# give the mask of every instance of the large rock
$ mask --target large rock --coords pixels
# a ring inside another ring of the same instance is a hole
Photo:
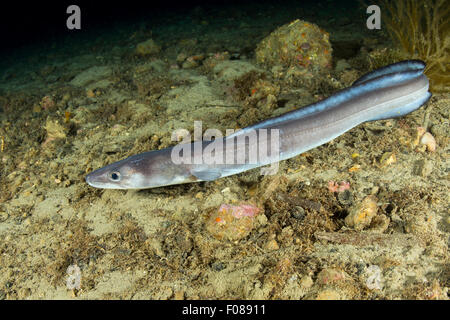
[[[280,65],[287,68],[293,67],[297,69],[306,69],[314,74],[330,70],[332,63],[332,49],[329,40],[329,34],[314,24],[300,20],[296,20],[288,24],[282,26],[277,29],[259,43],[256,49],[256,58],[258,63],[270,67],[276,66]]]
[[[95,81],[99,81],[100,80],[108,77],[112,75],[112,70],[110,67],[106,66],[94,66],[78,74],[75,78],[70,81],[70,84],[76,86],[81,86],[79,87],[85,86]]]

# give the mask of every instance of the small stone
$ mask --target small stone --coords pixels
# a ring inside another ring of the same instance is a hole
[[[303,220],[305,216],[305,209],[300,206],[296,206],[291,212],[292,217],[299,220]]]
[[[160,299],[167,300],[173,295],[173,291],[172,288],[168,287],[164,289],[160,292]]]
[[[350,213],[348,215],[345,219],[346,226],[354,228],[356,230],[361,230],[370,224],[372,220],[376,214],[378,210],[377,203],[377,199],[374,195],[370,195],[363,199],[362,202],[354,206],[350,209]]]
[[[185,292],[183,290],[179,290],[175,292],[174,295],[174,300],[184,300],[184,298]]]
[[[336,72],[338,73],[351,68],[351,65],[344,59],[340,59],[342,60],[338,60],[336,64],[335,71]]]
[[[342,296],[342,294],[336,290],[334,289],[327,288],[318,292],[316,299],[319,300],[341,300],[345,299],[345,296]]]
[[[325,268],[327,269],[324,269],[319,273],[317,277],[317,281],[319,284],[328,285],[342,281],[347,279],[348,277],[345,272],[337,269],[329,268]]]
[[[40,105],[44,110],[48,110],[51,109],[56,106],[56,105],[52,97],[48,96],[44,96],[41,101],[40,104]]]
[[[433,169],[433,165],[431,161],[424,159],[420,159],[422,160],[418,160],[414,163],[413,172],[413,173],[419,176],[426,177],[430,175],[432,173]]]
[[[272,239],[267,242],[266,243],[264,247],[266,247],[264,248],[270,251],[274,251],[279,249],[279,246],[276,240],[274,239]]]
[[[24,223],[25,226],[30,226],[32,222],[31,219],[32,218],[26,218],[23,223]]]
[[[7,212],[1,211],[0,214],[0,222],[2,222],[8,219],[9,216]]]
[[[92,98],[94,98],[96,96],[93,90],[92,89],[88,89],[86,93],[87,97]]]
[[[384,233],[387,229],[389,225],[390,221],[390,218],[383,214],[379,214],[381,215],[377,215],[372,219],[370,227],[370,231],[380,233]]]
[[[380,160],[380,163],[382,167],[385,167],[390,165],[396,162],[396,157],[395,153],[391,152],[385,152],[382,156]]]
[[[231,191],[232,190],[228,187],[224,188],[222,191],[221,189],[221,193],[230,193]]]
[[[256,221],[259,226],[263,226],[267,225],[268,221],[267,217],[263,214],[259,214],[258,216],[257,214]]]
[[[300,280],[300,286],[305,289],[307,289],[311,288],[314,283],[312,279],[309,275],[304,275]]]
[[[350,190],[346,190],[343,192],[338,193],[337,197],[339,202],[343,205],[348,206],[352,204],[353,200],[353,198],[352,194]]]
[[[40,113],[41,111],[41,106],[36,104],[35,106],[34,104],[32,111],[35,113]]]
[[[48,138],[57,139],[61,139],[65,138],[67,133],[67,129],[56,120],[53,120],[47,119],[45,126],[45,128],[47,132],[47,136]]]
[[[198,192],[195,196],[196,199],[203,199],[203,193],[202,192]]]
[[[197,67],[199,64],[197,60],[189,59],[189,58],[182,63],[182,68],[185,69],[191,69]]]
[[[222,262],[216,262],[212,264],[212,269],[216,271],[221,271],[225,269],[226,267],[226,265]]]
[[[181,64],[187,59],[187,55],[185,53],[181,53],[177,55],[176,59],[177,63]]]
[[[142,56],[144,56],[158,53],[161,49],[159,45],[157,45],[155,41],[152,39],[147,39],[149,40],[139,43],[136,47],[136,53]]]

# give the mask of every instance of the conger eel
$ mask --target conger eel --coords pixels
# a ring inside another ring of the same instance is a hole
[[[138,154],[108,165],[92,172],[86,176],[86,183],[97,188],[120,189],[144,189],[198,181],[210,181],[290,158],[328,142],[363,122],[402,116],[416,110],[430,99],[429,82],[424,73],[425,63],[419,60],[407,60],[380,68],[361,77],[350,87],[342,90],[323,100],[273,118],[268,119],[238,131],[226,137],[210,141],[197,142],[181,145],[186,148],[178,155],[185,156],[184,152],[193,150],[192,155],[186,158],[190,161],[173,161],[173,153],[177,146]],[[213,163],[198,160],[199,155],[195,150],[200,150],[200,155],[213,142],[223,142],[218,146],[223,146],[223,151],[215,149],[212,155],[225,155],[231,153],[233,162],[225,161],[221,163],[217,161]],[[256,132],[258,143],[266,143],[270,157],[260,158],[253,162],[247,154],[249,148],[255,146],[250,141],[251,132]],[[238,155],[246,154],[244,163],[236,161]],[[266,134],[261,134],[261,129],[267,129]],[[272,152],[270,145],[279,152]],[[275,136],[278,140],[271,140]]]

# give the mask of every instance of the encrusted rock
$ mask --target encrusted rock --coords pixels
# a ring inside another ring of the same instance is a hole
[[[257,62],[270,67],[277,65],[281,65],[288,68],[293,67],[301,69],[306,69],[314,73],[320,73],[331,68],[332,64],[332,49],[329,40],[329,34],[321,29],[316,25],[299,19],[282,26],[277,29],[259,43],[255,51]]]
[[[356,230],[361,230],[370,224],[372,220],[377,213],[378,208],[377,205],[377,199],[374,195],[370,195],[363,199],[362,202],[357,205],[352,207],[349,214],[345,219],[345,223],[348,227],[352,227]]]

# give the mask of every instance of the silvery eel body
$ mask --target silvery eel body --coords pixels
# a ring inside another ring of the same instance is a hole
[[[135,155],[92,172],[86,176],[87,183],[93,187],[115,189],[143,189],[200,181],[209,181],[242,172],[277,161],[290,158],[330,141],[354,127],[364,122],[401,116],[416,110],[430,98],[428,78],[423,74],[425,65],[422,61],[410,60],[393,64],[376,70],[363,76],[351,86],[321,101],[245,128],[221,140],[224,154],[230,154],[236,159],[238,155],[246,154],[250,146],[247,139],[239,139],[255,131],[259,142],[266,143],[270,156],[255,162],[246,157],[243,163],[229,163],[223,164],[195,161],[194,157],[199,155],[194,150],[194,144],[184,145],[185,150],[193,150],[189,163],[177,163],[173,161],[174,147]],[[277,129],[279,146],[276,155],[270,147],[275,146],[271,129]],[[196,144],[203,151],[211,142],[205,141]],[[267,129],[268,134],[261,134],[261,129]],[[226,148],[227,142],[232,142],[230,147]]]

